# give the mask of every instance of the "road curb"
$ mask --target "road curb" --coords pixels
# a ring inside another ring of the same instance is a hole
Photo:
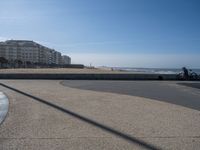
[[[0,126],[1,124],[5,119],[8,112],[9,106],[9,101],[6,95],[2,92],[0,92]]]

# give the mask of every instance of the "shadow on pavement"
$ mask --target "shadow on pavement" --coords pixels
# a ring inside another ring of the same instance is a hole
[[[4,87],[9,89],[26,96],[32,99],[47,105],[62,112],[67,114],[80,120],[87,123],[99,128],[112,134],[117,136],[134,144],[136,144],[144,148],[152,150],[158,150],[161,149],[153,145],[147,143],[132,136],[121,132],[114,129],[110,127],[95,121],[81,115],[69,110],[52,103],[37,97],[24,92],[17,89],[9,86],[2,83],[0,83],[0,85]]]
[[[200,95],[198,94],[193,94],[190,92],[185,92],[185,87],[183,86],[169,86],[168,83],[160,81],[129,81],[99,81],[83,80],[77,81],[79,80],[64,80],[66,81],[61,81],[61,84],[68,87],[80,89],[87,90],[102,92],[106,92],[136,96],[146,98],[153,100],[161,101],[186,107],[200,111]],[[193,83],[191,86],[195,87],[199,86],[200,88],[200,84]],[[174,82],[170,82],[170,83],[175,85],[178,83]],[[190,89],[193,91],[199,90],[197,89]]]
[[[182,85],[194,88],[199,89],[200,89],[200,83],[179,83],[177,84]]]

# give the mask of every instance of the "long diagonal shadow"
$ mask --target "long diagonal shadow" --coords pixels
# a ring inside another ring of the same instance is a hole
[[[81,115],[64,108],[61,107],[57,105],[42,99],[24,92],[9,86],[2,83],[0,83],[0,85],[4,87],[9,89],[26,96],[33,99],[34,100],[38,101],[60,111],[78,119],[82,121],[92,125],[110,133],[119,137],[130,142],[131,143],[136,144],[144,148],[152,150],[159,150],[161,149],[155,146],[138,139],[130,135],[124,133],[120,131],[118,131],[108,126],[107,126],[95,121]]]

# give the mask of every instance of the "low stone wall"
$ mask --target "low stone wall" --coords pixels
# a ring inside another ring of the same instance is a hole
[[[29,73],[23,74],[17,74],[13,73],[11,74],[0,74],[0,79],[57,79],[76,80],[176,80],[176,75],[172,74],[69,74],[71,73],[65,74],[27,74]]]

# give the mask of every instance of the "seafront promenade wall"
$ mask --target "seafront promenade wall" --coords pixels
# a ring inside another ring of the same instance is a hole
[[[102,73],[98,74],[100,73],[75,73],[59,74],[53,73],[55,74],[42,73],[44,74],[22,73],[9,73],[5,74],[0,74],[0,79],[51,79],[49,80],[55,79],[59,79],[64,80],[62,79],[69,80],[175,80],[177,79],[175,74],[122,74]]]

